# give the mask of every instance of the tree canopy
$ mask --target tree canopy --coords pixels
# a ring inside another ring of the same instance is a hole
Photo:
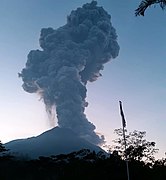
[[[113,139],[114,144],[111,150],[112,151],[117,151],[122,158],[126,157],[125,156],[130,160],[132,159],[140,161],[150,162],[154,162],[155,160],[154,154],[158,152],[158,149],[155,148],[156,143],[152,141],[153,142],[148,141],[145,139],[146,133],[145,131],[141,131],[135,130],[132,132],[127,133],[127,129],[126,132],[126,141],[127,147],[125,151],[125,143],[123,137],[123,131],[120,127],[120,129],[115,129],[115,132],[118,136],[118,138],[114,140]]]
[[[152,5],[157,5],[158,3],[163,10],[166,6],[166,0],[142,0],[138,7],[135,11],[135,15],[138,16],[142,15],[143,16],[144,16],[146,9]]]
[[[0,153],[3,152],[7,151],[3,144],[2,144],[0,140]]]

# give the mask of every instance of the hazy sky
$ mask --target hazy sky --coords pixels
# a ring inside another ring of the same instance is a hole
[[[113,130],[121,127],[121,119],[119,113],[119,108],[118,101],[122,100],[127,123],[127,127],[129,131],[136,130],[147,131],[147,140],[155,141],[160,151],[160,156],[164,156],[166,149],[166,80],[165,76],[166,60],[166,37],[165,33],[166,21],[166,12],[162,11],[159,7],[148,9],[144,17],[135,17],[134,12],[140,1],[138,0],[121,0],[117,1],[113,0],[98,0],[98,4],[104,7],[112,17],[112,24],[116,29],[118,36],[118,42],[120,46],[120,55],[109,63],[105,64],[105,68],[102,73],[104,75],[96,81],[88,84],[88,95],[87,100],[90,104],[86,110],[87,118],[96,125],[96,131],[105,135],[108,145],[114,137]],[[50,128],[51,128],[42,102],[37,95],[27,93],[21,88],[22,82],[17,75],[25,65],[27,59],[27,55],[31,49],[39,49],[39,37],[41,28],[45,28],[50,27],[57,28],[65,24],[67,15],[73,10],[87,2],[91,2],[87,0],[11,0],[0,0],[0,21],[1,25],[0,32],[0,82],[1,86],[0,91],[0,141],[5,142],[18,138],[22,138],[37,135]]]

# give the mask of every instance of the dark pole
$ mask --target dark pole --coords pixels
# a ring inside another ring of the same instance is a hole
[[[122,107],[122,103],[123,102],[119,101],[120,108],[120,112],[122,119],[123,134],[124,143],[125,147],[125,160],[126,164],[127,176],[128,180],[130,180],[129,169],[128,160],[126,151],[127,147],[126,140],[125,131],[126,123],[123,111]]]

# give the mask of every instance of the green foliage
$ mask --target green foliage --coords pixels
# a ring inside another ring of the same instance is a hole
[[[125,144],[123,136],[123,130],[121,129],[115,129],[114,133],[115,132],[117,134],[118,138],[114,140],[113,141],[115,145],[112,146],[111,151],[117,151],[122,158],[125,158],[126,155],[129,160],[131,160],[132,159],[142,161],[142,160],[146,162],[153,162],[155,161],[154,154],[158,152],[158,149],[155,148],[156,143],[154,142],[150,142],[145,139],[146,133],[145,131],[140,131],[134,130],[133,132],[129,132],[127,135],[127,130],[125,130],[126,136],[126,144],[127,146],[125,151]]]
[[[162,9],[164,9],[166,6],[166,0],[143,0],[139,5],[139,7],[135,10],[135,14],[136,16],[140,16],[140,15],[144,16],[144,14],[147,8],[151,6],[152,5],[154,5],[159,4]]]

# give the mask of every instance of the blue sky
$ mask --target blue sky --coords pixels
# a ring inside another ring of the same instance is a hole
[[[159,156],[163,156],[166,149],[166,133],[165,129],[166,125],[166,80],[165,76],[166,60],[164,59],[166,56],[166,37],[165,33],[166,21],[166,11],[162,11],[159,7],[148,9],[144,17],[134,17],[134,10],[139,5],[139,0],[121,0],[117,1],[113,0],[98,0],[98,4],[104,7],[112,17],[112,24],[116,29],[118,36],[118,40],[120,47],[120,52],[118,57],[109,63],[105,64],[105,68],[102,72],[103,76],[95,82],[88,84],[87,100],[90,104],[86,110],[87,118],[96,125],[96,131],[105,135],[108,145],[114,137],[113,130],[121,127],[121,119],[119,113],[118,101],[122,100],[127,122],[127,127],[129,131],[135,130],[145,130],[147,133],[147,139],[157,142],[157,146],[160,150]],[[39,48],[38,42],[41,28],[48,27],[58,28],[66,23],[66,17],[74,9],[90,1],[86,0],[74,0],[70,1],[66,0],[0,0],[0,21],[1,25],[0,34],[0,82],[1,86],[0,91],[0,139],[5,142],[18,138],[22,138],[37,135],[46,130],[51,128],[43,104],[35,94],[28,94],[21,88],[22,82],[17,75],[25,65],[27,59],[27,55],[30,50]]]

